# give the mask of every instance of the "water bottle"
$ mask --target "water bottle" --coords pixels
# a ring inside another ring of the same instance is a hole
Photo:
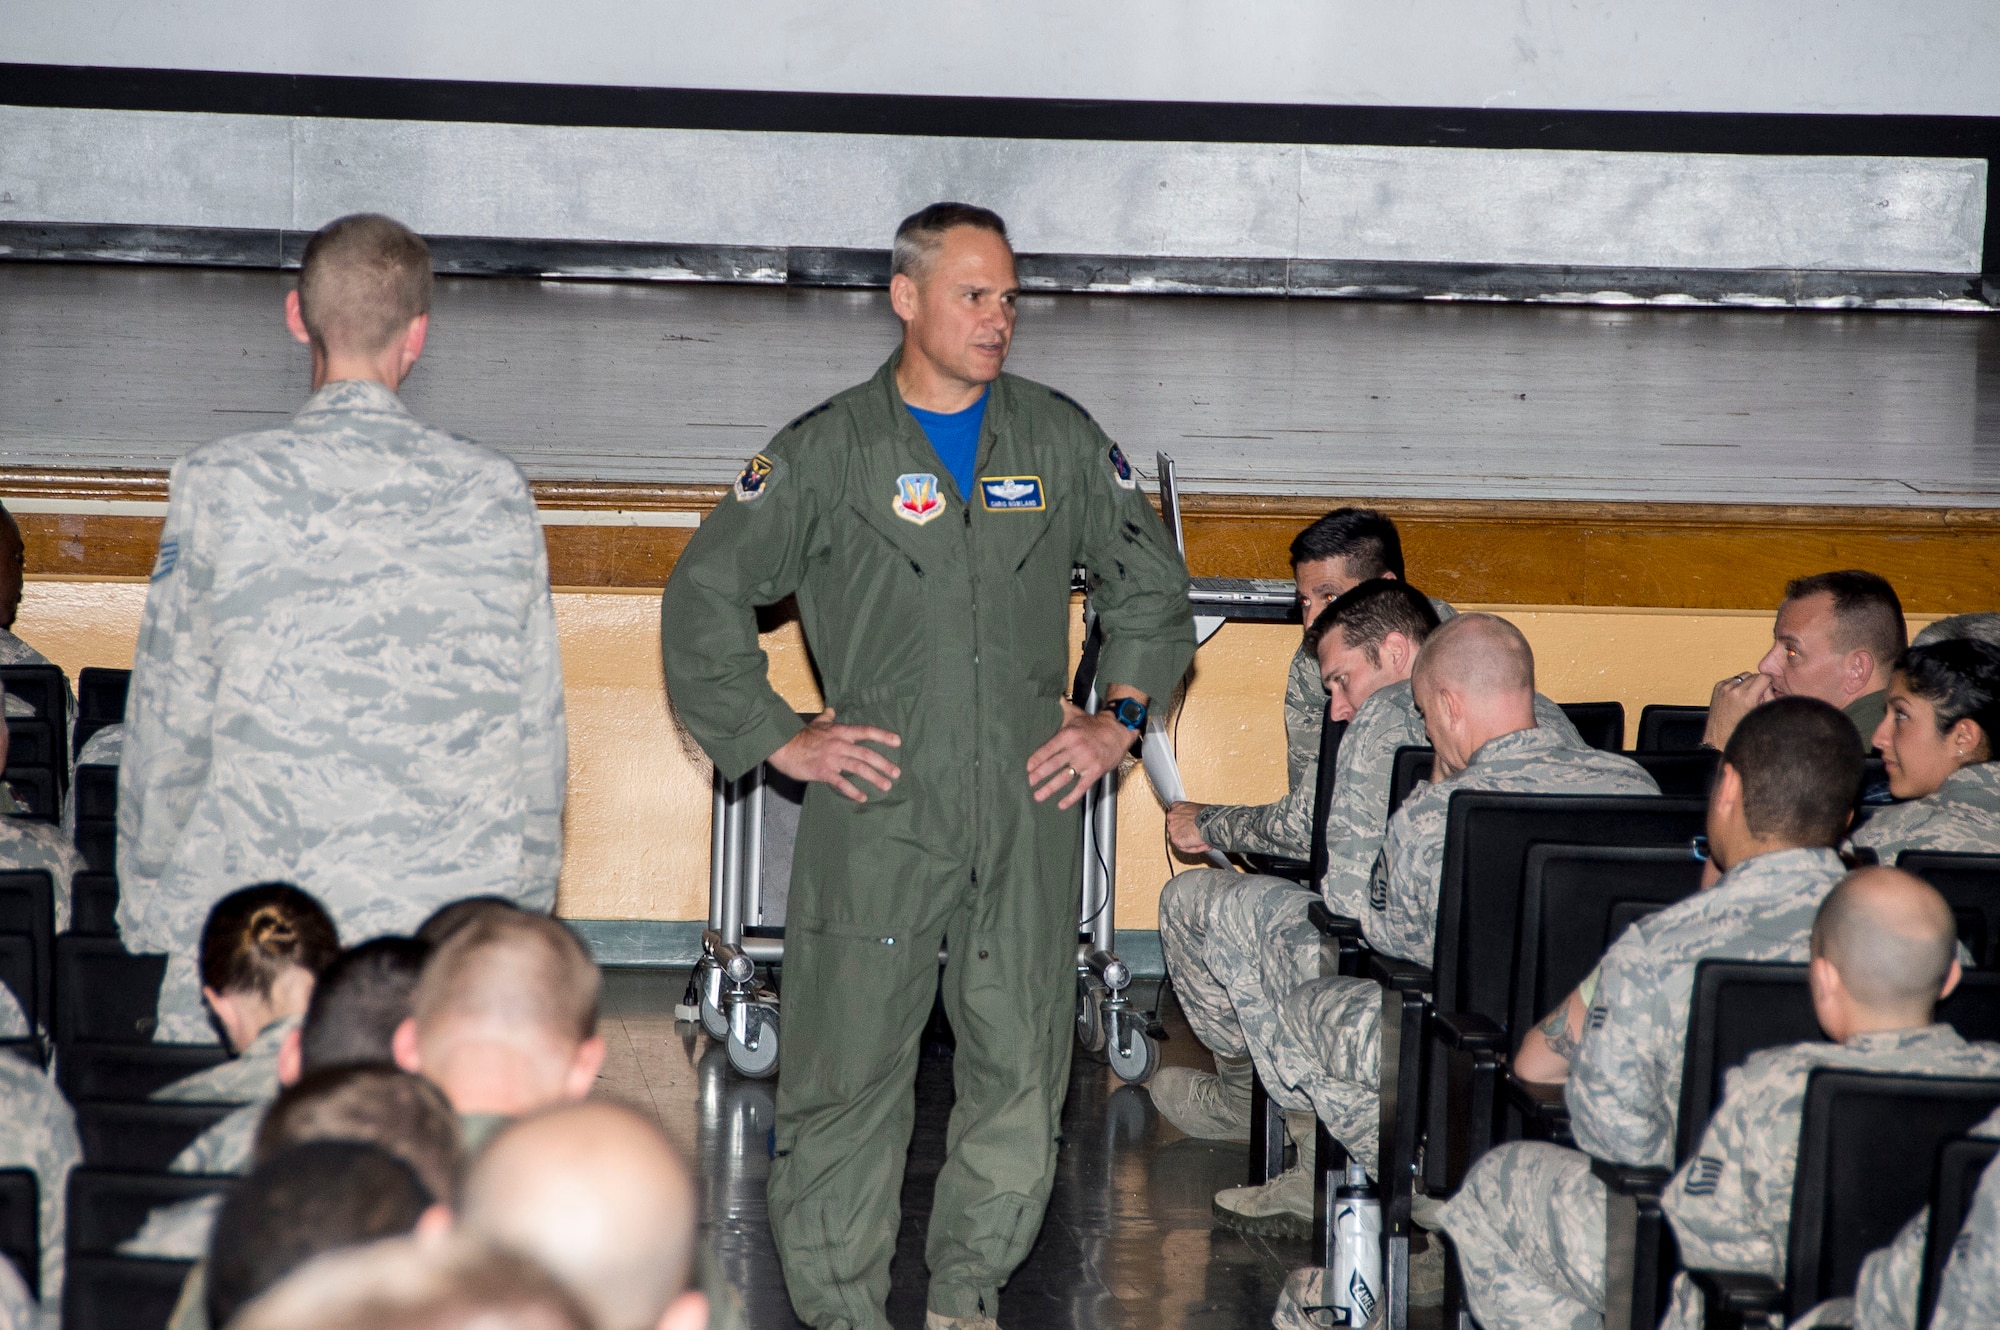
[[[1382,1287],[1381,1249],[1382,1219],[1380,1204],[1368,1184],[1365,1169],[1358,1163],[1349,1161],[1344,1183],[1336,1189],[1333,1203],[1336,1246],[1333,1284],[1329,1299],[1338,1317],[1343,1312],[1347,1326],[1364,1326],[1376,1312]]]

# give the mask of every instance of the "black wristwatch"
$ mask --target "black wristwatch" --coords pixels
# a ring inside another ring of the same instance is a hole
[[[1122,697],[1110,703],[1107,709],[1110,714],[1123,725],[1136,733],[1143,732],[1148,714],[1148,706],[1131,697]]]

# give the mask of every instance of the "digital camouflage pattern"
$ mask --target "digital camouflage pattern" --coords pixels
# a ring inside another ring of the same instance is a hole
[[[210,1234],[225,1197],[217,1192],[152,1209],[136,1234],[118,1244],[117,1251],[122,1255],[198,1261],[206,1256]],[[247,1167],[227,1171],[248,1172]],[[204,1171],[175,1169],[180,1172]]]
[[[1381,687],[1364,701],[1341,741],[1327,826],[1328,868],[1320,887],[1333,913],[1361,920],[1366,914],[1369,886],[1385,840],[1395,754],[1399,748],[1428,746],[1430,742],[1414,701],[1411,682],[1404,680]],[[1587,747],[1558,705],[1538,693],[1534,700],[1537,728],[1562,736],[1573,748]]]
[[[1383,988],[1369,978],[1332,976],[1305,981],[1284,998],[1279,1007],[1285,1057],[1296,1056],[1302,1066],[1296,1086],[1308,1097],[1317,1116],[1354,1159],[1363,1164],[1371,1177],[1378,1177],[1380,1116],[1380,1022]]]
[[[274,1097],[278,1090],[278,1056],[286,1035],[300,1027],[303,1017],[295,1015],[275,1020],[265,1027],[239,1055],[155,1090],[150,1097],[157,1101],[245,1104]]]
[[[9,1260],[0,1259],[0,1326],[10,1330],[31,1330],[40,1323],[41,1312],[23,1279]]]
[[[1279,800],[1256,806],[1210,805],[1196,815],[1195,826],[1211,846],[1226,853],[1251,853],[1305,860],[1310,853],[1319,749],[1329,698],[1321,679],[1318,659],[1302,646],[1293,654],[1288,671],[1283,706],[1286,747],[1288,790]]]
[[[1935,1024],[1915,1029],[1860,1034],[1842,1044],[1813,1042],[1760,1051],[1727,1073],[1724,1096],[1693,1157],[1676,1173],[1661,1202],[1674,1228],[1685,1268],[1759,1274],[1783,1282],[1796,1161],[1808,1077],[1816,1067],[1971,1078],[2000,1077],[2000,1044],[1964,1041],[1949,1025]],[[1702,1296],[1686,1274],[1676,1276],[1673,1306],[1663,1326],[1673,1330],[1698,1330],[1702,1323]]]
[[[125,727],[121,722],[103,727],[94,733],[84,743],[78,753],[76,765],[117,765],[121,764],[125,735]]]
[[[41,1249],[40,1294],[45,1307],[59,1307],[64,1267],[64,1212],[67,1180],[70,1170],[83,1161],[72,1109],[48,1075],[12,1056],[0,1056],[0,1169],[30,1169],[37,1175]]]
[[[1534,1141],[1500,1144],[1473,1164],[1460,1190],[1442,1210],[1442,1221],[1457,1249],[1474,1313],[1488,1330],[1536,1326],[1594,1327],[1602,1323],[1606,1189],[1591,1175],[1589,1155],[1635,1167],[1671,1167],[1685,1039],[1695,966],[1704,958],[1804,962],[1818,905],[1847,871],[1832,849],[1791,849],[1751,858],[1728,871],[1714,886],[1630,925],[1599,965],[1581,1043],[1564,1094],[1579,1151]]]
[[[1595,994],[1564,1093],[1576,1142],[1585,1152],[1628,1167],[1672,1167],[1682,1062],[1695,967],[1704,958],[1802,963],[1809,959],[1810,932],[1820,903],[1848,870],[1832,848],[1788,849],[1752,858],[1730,869],[1714,886],[1636,922],[1614,943],[1599,966]]]
[[[1932,795],[1881,809],[1851,836],[1854,845],[1875,849],[1880,863],[1893,866],[1904,851],[2000,854],[2000,760],[1971,764],[1950,775]]]
[[[12,815],[0,815],[0,871],[46,871],[52,880],[55,930],[60,933],[69,927],[73,877],[86,867],[73,843],[56,823]],[[11,799],[1,796],[0,809],[16,808]],[[0,1037],[19,1037],[0,1026]]]
[[[342,380],[319,390],[288,425],[199,447],[174,466],[170,504],[144,613],[128,708],[118,808],[119,929],[128,949],[170,954],[156,1039],[208,1042],[192,958],[209,906],[230,890],[259,881],[288,880],[320,899],[345,937],[407,932],[445,901],[492,892],[539,911],[552,906],[561,859],[566,747],[560,666],[542,532],[525,478],[504,456],[417,422],[381,383]]]
[[[1427,966],[1432,960],[1450,799],[1459,790],[1586,795],[1657,795],[1660,791],[1650,775],[1629,758],[1580,745],[1572,735],[1538,725],[1498,736],[1475,751],[1464,769],[1440,781],[1418,787],[1389,821],[1383,849],[1370,880],[1367,910],[1360,915],[1364,937],[1376,952]]]
[[[276,1086],[271,1095],[245,1103],[207,1129],[176,1156],[169,1166],[171,1172],[194,1174],[247,1173],[258,1127],[275,1096]]]
[[[1297,1087],[1296,1058],[1286,1058],[1276,1007],[1291,990],[1318,974],[1319,935],[1306,913],[1314,894],[1285,879],[1200,867],[1176,875],[1163,890],[1160,906],[1160,941],[1177,1000],[1198,1038],[1212,1051],[1227,1056],[1250,1055],[1267,1090],[1287,1109],[1306,1110],[1312,1105]]]

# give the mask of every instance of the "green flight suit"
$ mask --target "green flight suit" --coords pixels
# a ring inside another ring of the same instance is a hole
[[[794,593],[825,696],[839,722],[880,726],[901,735],[898,782],[859,805],[824,784],[810,785],[800,822],[788,906],[771,1220],[795,1311],[815,1327],[876,1330],[885,1320],[921,1033],[938,986],[938,946],[950,943],[942,994],[957,1040],[954,1107],[928,1235],[929,1307],[946,1315],[996,1314],[999,1288],[1031,1248],[1050,1190],[1071,1048],[1080,865],[1080,810],[1032,802],[1026,759],[1058,730],[1066,685],[1071,567],[1080,562],[1102,581],[1093,594],[1107,634],[1097,677],[1166,700],[1193,656],[1185,569],[1121,453],[1080,407],[1046,387],[1004,374],[990,388],[969,504],[902,401],[894,379],[896,355],[874,377],[791,423],[752,462],[690,541],[663,593],[662,644],[669,691],[679,715],[725,776],[743,775],[790,738],[801,723],[769,684],[753,611]]]

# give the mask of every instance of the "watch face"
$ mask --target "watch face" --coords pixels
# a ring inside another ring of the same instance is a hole
[[[1130,698],[1121,698],[1111,706],[1111,711],[1115,718],[1130,729],[1137,730],[1143,727],[1147,714],[1147,707]]]

